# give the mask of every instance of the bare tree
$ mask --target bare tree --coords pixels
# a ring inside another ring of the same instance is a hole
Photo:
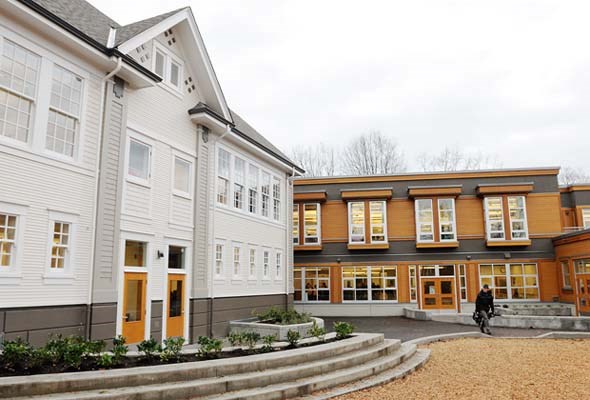
[[[354,139],[344,148],[341,159],[342,166],[341,166],[343,174],[356,175],[387,174],[406,171],[406,165],[403,153],[395,141],[378,131],[371,131]]]
[[[418,163],[423,171],[446,171],[450,172],[454,171],[498,168],[503,166],[496,156],[491,155],[487,155],[481,152],[473,153],[470,154],[462,151],[456,147],[445,147],[439,154],[433,154],[423,153],[418,156]]]
[[[305,170],[304,176],[312,177],[323,176],[333,176],[336,172],[336,154],[337,152],[333,147],[320,143],[319,145],[311,146],[297,146],[287,153],[291,159]]]
[[[558,177],[560,184],[565,185],[569,185],[577,183],[590,183],[590,176],[587,172],[580,168],[575,168],[570,166],[566,166],[560,169],[560,173]]]

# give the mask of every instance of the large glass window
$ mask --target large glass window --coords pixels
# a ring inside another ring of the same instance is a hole
[[[31,123],[31,116],[35,97],[40,65],[40,57],[24,48],[4,38],[2,52],[2,58],[0,64],[0,136],[24,142],[28,142]]]
[[[372,201],[369,203],[370,217],[370,221],[371,243],[383,243],[387,242],[386,215],[386,205],[385,201]]]
[[[191,163],[179,157],[174,157],[174,188],[175,190],[184,194],[190,194],[190,177]]]
[[[590,208],[583,208],[582,211],[582,224],[585,229],[590,228]]]
[[[317,203],[312,203],[310,204],[304,204],[304,244],[320,244],[320,205]]]
[[[561,261],[560,263],[563,281],[562,282],[562,287],[566,289],[570,289],[572,288],[571,277],[569,266],[569,261]]]
[[[298,302],[330,302],[330,267],[294,267],[294,300]]]
[[[234,197],[233,204],[234,208],[242,210],[244,206],[244,195],[245,187],[244,189],[245,181],[245,161],[235,156],[234,161]]]
[[[82,93],[82,78],[59,66],[54,65],[51,94],[50,105],[45,147],[49,150],[65,155],[69,157],[73,157],[75,148],[77,141],[77,134],[79,127],[79,123]]]
[[[129,240],[125,240],[125,267],[146,267],[146,243],[137,241]]]
[[[168,269],[185,269],[185,247],[175,246],[168,246]]]
[[[417,199],[415,202],[415,207],[417,228],[417,242],[434,242],[434,224],[432,204],[432,199]]]
[[[512,239],[527,239],[528,237],[527,221],[526,216],[525,200],[525,196],[509,196],[508,199],[508,204],[511,227],[511,235]]]
[[[271,178],[270,174],[266,173],[267,172],[262,172],[261,185],[261,204],[262,216],[267,217],[269,216],[270,202],[270,196]]]
[[[365,202],[348,202],[349,218],[349,243],[365,243]]]
[[[273,219],[276,221],[280,220],[281,200],[281,183],[279,179],[273,176],[272,192],[273,198]]]
[[[410,297],[410,302],[417,302],[417,269],[416,265],[411,265],[407,268],[409,268],[409,277]]]
[[[342,267],[343,291],[343,301],[397,301],[397,266],[373,266],[369,267]]]
[[[467,300],[467,290],[466,265],[460,263],[459,268],[459,272],[460,294],[460,298],[462,302],[466,302]]]
[[[293,204],[292,217],[292,232],[293,244],[295,245],[299,245],[299,204]]]
[[[13,266],[14,260],[14,252],[17,235],[17,216],[5,214],[0,214],[0,271],[4,268],[9,268]]]
[[[479,266],[480,270],[480,285],[488,284],[493,289],[494,297],[498,300],[539,300],[539,294],[537,268],[537,264],[521,263],[513,264],[482,264]]]
[[[255,166],[249,164],[248,169],[248,212],[255,214],[257,213],[258,193],[259,169]]]
[[[502,197],[487,197],[484,199],[486,222],[486,231],[488,240],[505,240],[503,205],[502,204]]]
[[[575,260],[575,270],[577,274],[590,274],[590,259],[578,259],[580,260]]]
[[[456,241],[455,216],[455,203],[454,199],[438,199],[439,226],[440,240],[441,242],[448,241]]]
[[[230,153],[223,149],[219,149],[218,154],[218,165],[217,188],[217,202],[221,204],[227,205],[228,203],[229,182],[230,174]]]
[[[135,178],[145,181],[149,180],[150,172],[150,167],[151,147],[148,145],[134,139],[130,139],[129,149],[128,170],[128,175]]]

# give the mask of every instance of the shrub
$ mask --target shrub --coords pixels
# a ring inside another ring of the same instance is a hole
[[[160,354],[160,359],[165,362],[172,362],[170,361],[178,362],[181,357],[181,352],[185,339],[182,337],[177,337],[164,340],[164,347]]]
[[[65,345],[63,355],[63,362],[67,369],[79,369],[81,365],[84,358],[88,355],[88,351],[87,342],[83,338],[77,337],[71,337],[64,340]]]
[[[14,341],[5,341],[1,360],[2,359],[5,369],[12,371],[28,369],[34,351],[32,347],[19,337]]]
[[[95,341],[91,341],[87,342],[87,353],[90,354],[98,355],[106,350],[106,342],[103,340],[97,340]]]
[[[300,334],[298,331],[290,330],[287,333],[287,340],[289,343],[290,347],[296,347],[300,339]]]
[[[256,332],[245,332],[242,334],[243,338],[243,342],[250,348],[248,349],[252,349],[255,347],[257,343],[260,339],[260,334]]]
[[[338,322],[334,322],[334,329],[336,333],[336,339],[341,340],[339,339],[344,339],[351,335],[352,334],[354,330],[354,326],[351,324],[346,322],[336,321]]]
[[[151,336],[149,340],[145,340],[138,344],[137,348],[139,352],[143,353],[145,359],[150,361],[156,358],[157,353],[161,352],[161,347],[159,343]]]
[[[62,335],[51,335],[45,346],[36,351],[36,362],[39,364],[49,363],[54,366],[61,364],[67,369],[79,369],[84,359],[95,353],[100,353],[104,348],[104,342],[100,341],[94,342],[89,342],[79,336],[62,337]]]
[[[210,358],[217,355],[222,349],[222,341],[218,339],[206,337],[207,336],[199,336],[197,341],[200,346],[198,352],[201,356],[206,358]]]
[[[327,332],[326,328],[320,327],[318,326],[315,320],[313,322],[313,326],[308,330],[308,334],[323,342],[325,340],[325,336]]]
[[[228,340],[229,342],[232,347],[241,346],[243,343],[243,334],[240,332],[231,332],[228,336]]]
[[[121,335],[120,335],[113,339],[113,350],[112,348],[113,365],[118,365],[122,363],[128,351],[128,347],[125,344],[127,339]]]
[[[98,366],[102,368],[112,368],[114,364],[114,359],[113,355],[108,353],[104,353],[99,356],[96,361]]]
[[[272,352],[273,350],[272,344],[276,341],[276,336],[274,335],[267,335],[263,337],[262,338],[263,345],[261,350],[264,352]]]
[[[264,321],[270,323],[282,325],[288,325],[305,323],[313,321],[309,313],[300,313],[295,310],[296,309],[290,308],[286,311],[278,309],[276,307],[272,307],[263,313],[254,313],[259,321]]]

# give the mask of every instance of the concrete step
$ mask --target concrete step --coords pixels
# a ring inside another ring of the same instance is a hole
[[[347,384],[375,376],[390,370],[402,364],[411,358],[416,354],[417,349],[414,344],[403,344],[396,352],[376,359],[369,362],[352,367],[335,371],[328,373],[284,383],[253,389],[228,392],[221,396],[195,397],[192,400],[270,400],[296,398],[303,396],[310,395],[315,392],[324,390]]]
[[[399,351],[401,346],[399,340],[385,340],[367,348],[331,357],[327,355],[321,360],[267,370],[250,372],[226,376],[176,382],[163,382],[150,385],[122,387],[110,389],[105,389],[28,397],[26,399],[68,400],[106,400],[145,400],[169,398],[174,399],[187,399],[195,396],[212,395],[220,395],[229,391],[235,391],[282,383],[297,379],[307,378],[331,372],[335,370],[352,367],[356,365],[363,364]]]
[[[224,383],[216,382],[214,378],[253,373],[265,375],[264,371],[274,371],[282,368],[293,367],[323,361],[330,358],[341,356],[347,357],[354,353],[367,350],[384,343],[383,334],[359,334],[346,340],[311,347],[236,358],[125,369],[15,377],[0,378],[0,399],[30,396],[41,396],[37,398],[49,398],[48,395],[72,392],[102,391],[106,393],[117,388],[141,387],[179,382],[210,382],[215,382],[208,390],[214,390],[215,387],[227,390]],[[388,342],[388,346],[399,346],[399,343]]]

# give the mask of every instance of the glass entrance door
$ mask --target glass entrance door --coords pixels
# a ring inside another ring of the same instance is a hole
[[[146,299],[146,293],[147,273],[125,273],[124,286],[123,313],[122,335],[127,339],[127,343],[137,343],[145,339]]]
[[[185,314],[184,309],[185,283],[185,274],[168,274],[168,303],[167,312],[166,333],[166,337],[180,337],[184,336],[184,318]]]
[[[427,277],[422,279],[421,285],[422,287],[422,309],[456,309],[455,300],[455,288],[454,290],[455,283],[453,278],[433,278]]]

